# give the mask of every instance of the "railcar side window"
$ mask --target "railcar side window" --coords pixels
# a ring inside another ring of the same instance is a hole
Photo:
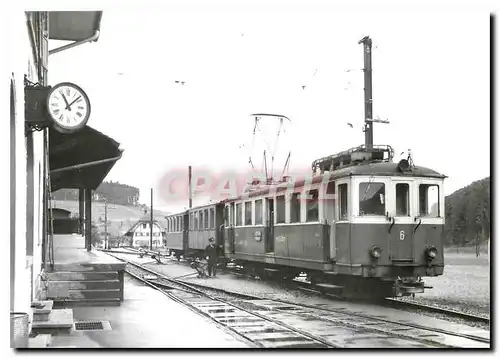
[[[233,203],[232,202],[230,211],[231,217],[230,215],[231,219],[230,220],[232,225],[234,226],[236,222],[235,217],[235,204]]]
[[[262,199],[260,199],[255,201],[255,225],[262,225]]]
[[[210,228],[208,226],[209,221],[208,214],[208,209],[205,209],[204,212],[204,228],[206,229]]]
[[[240,203],[236,204],[236,226],[242,226],[242,205],[243,204]]]
[[[179,231],[182,232],[183,230],[183,217],[179,217],[180,227],[179,226]]]
[[[291,198],[290,203],[290,223],[295,223],[300,222],[300,215],[301,211],[300,202],[300,193],[294,193]]]
[[[359,190],[359,216],[376,215],[385,215],[385,184],[381,183],[371,182],[360,183]]]
[[[213,229],[215,228],[215,215],[214,208],[210,208],[210,228]]]
[[[283,196],[279,196],[277,197],[276,198],[276,211],[277,209],[276,216],[276,223],[285,223],[285,197]]]
[[[252,203],[250,202],[245,202],[245,225],[252,225]]]
[[[318,190],[316,189],[308,191],[307,195],[307,205],[306,203],[307,214],[306,221],[309,222],[314,222],[319,220],[319,209],[318,194]]]
[[[230,226],[229,225],[229,206],[225,206],[224,211],[224,222],[226,227]]]
[[[419,184],[419,208],[420,216],[433,217],[440,217],[439,208],[439,186],[434,184]]]
[[[340,184],[339,187],[339,221],[348,220],[348,185],[346,184]]]
[[[396,215],[399,216],[408,216],[410,215],[409,208],[409,184],[403,183],[399,183],[397,184],[396,185]]]
[[[194,226],[193,230],[198,230],[198,212],[197,210],[194,214]]]

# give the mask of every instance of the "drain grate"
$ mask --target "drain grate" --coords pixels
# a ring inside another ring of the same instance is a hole
[[[79,322],[75,322],[75,330],[80,331],[104,331],[111,330],[111,327],[108,321],[77,321]]]

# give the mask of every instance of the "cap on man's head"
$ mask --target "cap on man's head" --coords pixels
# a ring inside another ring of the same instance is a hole
[[[214,242],[214,238],[212,237],[210,237],[209,240],[209,242]]]

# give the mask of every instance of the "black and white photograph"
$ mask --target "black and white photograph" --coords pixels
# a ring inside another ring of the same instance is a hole
[[[357,350],[457,351],[493,350],[490,335],[493,281],[492,189],[494,107],[493,78],[495,15],[490,2],[421,4],[372,4],[367,2],[277,1],[261,2],[146,1],[115,4],[92,2],[19,4],[4,12],[2,89],[5,111],[3,150],[5,225],[9,227],[9,257],[4,260],[10,275],[10,349],[19,351],[71,349],[66,354],[89,349],[235,350],[245,352]]]

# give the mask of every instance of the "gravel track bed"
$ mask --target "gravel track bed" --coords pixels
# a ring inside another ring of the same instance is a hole
[[[408,297],[400,299],[436,307],[454,310],[475,315],[490,317],[489,266],[485,266],[480,258],[459,256],[453,257],[444,257],[450,264],[446,266],[444,275],[436,278],[425,278],[426,283],[434,287],[423,294],[418,295],[414,298]],[[162,259],[165,265],[158,265],[152,262],[151,258],[145,257],[141,259],[135,256],[123,255],[123,259],[132,259],[150,269],[157,270],[166,276],[172,278],[178,278],[187,283],[191,282],[216,288],[272,299],[279,299],[297,303],[314,301],[316,303],[328,303],[335,299],[294,288],[289,285],[271,281],[264,281],[230,273],[219,270],[217,278],[197,278],[187,262],[167,259]],[[462,319],[425,311],[417,311],[418,313],[452,322],[489,330],[489,325],[477,322],[472,322]],[[227,276],[231,276],[231,287],[227,287]],[[409,308],[408,311],[416,312],[414,308]]]

